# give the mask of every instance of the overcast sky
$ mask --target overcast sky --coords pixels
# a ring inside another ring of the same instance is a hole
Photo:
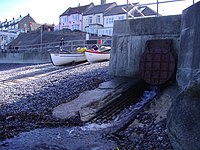
[[[59,22],[59,15],[60,15],[69,7],[75,7],[79,5],[79,2],[81,6],[84,5],[90,4],[92,1],[95,5],[99,5],[101,0],[0,0],[0,21],[5,21],[5,19],[11,20],[14,18],[18,18],[21,14],[22,18],[28,14],[38,23],[48,23],[57,25]],[[184,0],[186,1],[179,2],[175,2],[167,4],[166,3],[164,8],[164,4],[160,4],[159,11],[160,14],[164,15],[181,14],[183,9],[187,8],[188,6],[192,5],[193,1],[194,0]],[[156,2],[157,0],[128,0],[133,3],[138,2],[142,4],[145,4],[151,2]],[[115,2],[119,5],[128,3],[127,2],[127,0],[106,0],[107,3]],[[152,6],[148,6],[150,7],[156,11],[156,5]],[[195,2],[200,1],[200,0],[195,0]],[[158,0],[160,1],[165,1],[163,0]]]

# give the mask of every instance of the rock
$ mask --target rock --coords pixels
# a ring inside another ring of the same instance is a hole
[[[198,2],[183,11],[182,16],[181,26],[180,47],[177,70],[177,83],[183,90],[173,101],[170,109],[167,116],[167,128],[169,137],[173,147],[176,150],[200,150],[200,63],[199,59],[200,53],[199,54],[200,47],[199,38],[200,32],[199,28],[200,22],[200,16],[198,12],[200,8],[200,2]]]
[[[86,108],[80,109],[79,114],[80,112],[81,121],[85,122],[86,121],[87,121],[96,115],[96,109],[93,109],[89,107],[84,107]]]
[[[196,77],[192,79],[193,81],[189,83],[197,83],[199,84],[192,84],[188,85],[188,89],[187,89],[179,94],[174,100],[170,109],[167,115],[167,128],[169,137],[172,145],[175,150],[199,150],[200,148],[200,98],[194,93],[200,93],[200,84],[198,82],[194,82],[194,81]],[[200,75],[199,78],[197,79],[200,79]],[[196,90],[199,89],[199,91]]]
[[[93,109],[95,110],[96,107],[98,107],[100,101],[101,101],[106,97],[112,92],[111,90],[99,89],[93,89],[95,90],[86,91],[80,94],[79,97],[70,102],[64,103],[54,108],[52,115],[57,118],[64,119],[68,119],[72,117],[76,117],[78,113],[78,115],[80,115],[80,111],[82,111],[81,114],[81,120],[82,120],[82,114],[84,118],[85,117],[87,116],[87,120],[89,116],[85,114],[91,114],[89,113],[94,112]],[[86,111],[84,111],[84,108],[87,108]],[[86,121],[86,118],[83,119],[84,120]]]

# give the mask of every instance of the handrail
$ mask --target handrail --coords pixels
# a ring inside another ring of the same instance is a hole
[[[79,47],[83,47],[90,48],[95,44],[101,44],[100,45],[102,44],[106,46],[111,46],[112,39],[110,38],[106,39],[98,39],[82,40],[78,40],[64,41],[64,43],[63,48],[66,49],[73,50]],[[42,48],[42,50],[48,50],[46,51],[60,49],[60,42],[50,42],[48,43],[37,44],[29,45],[22,45],[24,46],[19,45],[19,46],[17,45],[13,46],[15,47],[7,48],[8,51],[13,51],[18,52],[16,51],[20,52],[28,50],[38,50]],[[95,43],[88,43],[88,41],[92,41]],[[98,43],[99,40],[101,40],[100,42],[102,43]],[[95,42],[96,40],[96,43]]]

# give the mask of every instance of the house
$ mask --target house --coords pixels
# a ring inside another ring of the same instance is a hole
[[[1,50],[5,49],[6,45],[13,41],[14,39],[18,37],[19,33],[23,32],[27,32],[31,31],[36,30],[39,26],[29,14],[27,16],[23,17],[20,15],[20,17],[16,19],[14,17],[12,20],[8,21],[7,19],[3,22],[0,23],[0,48]]]
[[[104,27],[104,14],[110,10],[114,7],[118,5],[114,2],[115,3],[105,3],[105,1],[100,5],[95,6],[91,9],[90,9],[83,14],[83,31],[90,33],[96,34],[98,33],[98,29],[100,29]]]
[[[59,30],[65,29],[78,30],[83,30],[83,13],[93,7],[94,5],[92,2],[91,4],[83,6],[74,7],[74,8],[69,7],[61,16],[60,14],[59,21]]]
[[[17,33],[9,32],[0,31],[0,49],[3,50],[5,49],[6,45],[12,41],[16,38],[17,38],[18,34]]]
[[[98,34],[99,36],[106,35],[112,36],[113,30],[113,25],[115,20],[120,20],[129,19],[135,17],[133,18],[146,17],[155,16],[158,14],[155,11],[146,6],[141,6],[137,4],[139,3],[136,3],[132,5],[119,5],[114,7],[104,14],[104,27],[98,30]],[[133,9],[133,5],[135,5],[137,9]],[[127,15],[127,13],[128,11],[131,14]],[[127,12],[125,12],[126,10]]]
[[[31,26],[32,24],[36,24],[35,20],[28,14],[27,16],[23,17],[20,15],[20,17],[16,19],[13,18],[13,20],[7,21],[7,18],[4,23],[3,21],[0,25],[0,30],[3,31],[21,32],[26,32],[30,31],[35,30],[38,28],[36,27]]]
[[[48,24],[46,23],[42,25],[41,24],[42,28],[43,31],[49,31],[47,32],[54,31],[54,26],[56,25],[52,24]],[[41,27],[40,28],[41,30]]]

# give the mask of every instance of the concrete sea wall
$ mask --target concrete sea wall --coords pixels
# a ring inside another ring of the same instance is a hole
[[[200,8],[200,2],[199,2],[194,5],[183,11],[182,18],[181,30],[180,45],[180,49],[178,58],[177,77],[177,81],[180,87],[184,88],[195,74],[200,71],[200,60],[199,62],[200,56],[200,16],[199,12]]]
[[[51,61],[50,58],[49,52],[48,51],[36,50],[28,50],[26,51],[7,52],[0,52],[0,63],[26,63],[35,64],[42,63],[46,63]]]
[[[114,24],[113,37],[111,55],[110,65],[109,70],[111,75],[116,76],[127,77],[131,77],[138,76],[139,74],[139,63],[141,56],[145,49],[145,44],[147,40],[156,39],[173,39],[174,46],[173,44],[173,46],[176,51],[180,50],[179,49],[179,42],[181,22],[181,15],[176,15],[172,16],[167,16],[157,17],[143,18],[128,20],[115,21]]]

